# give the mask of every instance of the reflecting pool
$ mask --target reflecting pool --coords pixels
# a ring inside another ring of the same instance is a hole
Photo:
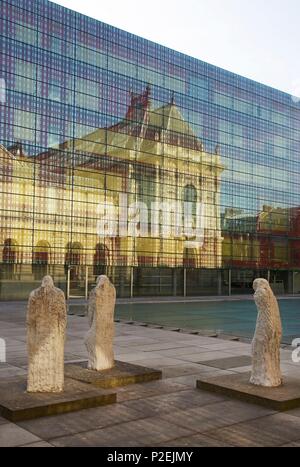
[[[254,334],[257,315],[256,307],[253,300],[241,300],[237,301],[211,301],[175,303],[176,302],[118,304],[116,308],[116,318],[160,325],[196,330],[209,331],[242,337],[251,338]],[[283,325],[284,343],[290,343],[296,337],[300,337],[300,299],[283,299],[279,301]]]

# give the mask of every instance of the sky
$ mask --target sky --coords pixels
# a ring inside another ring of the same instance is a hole
[[[281,90],[300,98],[300,0],[153,0],[149,1],[139,0],[57,0],[54,2],[135,34],[225,69]]]

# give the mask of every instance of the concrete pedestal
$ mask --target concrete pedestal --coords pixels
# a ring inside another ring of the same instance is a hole
[[[0,415],[10,421],[15,422],[59,414],[79,411],[85,409],[111,404],[116,402],[116,394],[110,391],[96,388],[78,381],[66,378],[64,392],[58,394],[48,393],[26,393],[27,380],[25,375],[8,379],[0,383]]]
[[[74,365],[75,364],[65,364],[65,375],[69,378],[101,388],[111,388],[154,381],[162,378],[162,372],[157,370],[118,361],[116,361],[114,368],[100,372],[87,369],[87,362]]]
[[[246,402],[259,405],[278,411],[285,411],[300,407],[300,380],[287,377],[284,378],[284,383],[281,387],[275,388],[267,388],[253,385],[249,383],[250,377],[250,373],[242,373],[225,376],[221,376],[214,378],[208,378],[202,377],[197,382],[197,388],[203,390],[220,394]]]

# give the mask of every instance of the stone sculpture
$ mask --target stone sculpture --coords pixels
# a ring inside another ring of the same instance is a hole
[[[27,319],[27,338],[28,360],[28,374],[27,391],[31,393],[61,393],[64,389],[64,355],[65,335],[67,319],[66,305],[64,293],[55,287],[51,276],[45,276],[42,281],[41,287],[33,291],[30,295],[28,304]]]
[[[254,299],[258,310],[258,315],[255,334],[252,344],[252,353],[253,365],[250,383],[254,385],[268,387],[279,387],[282,383],[282,376],[280,366],[280,347],[282,335],[282,328],[279,307],[276,299],[270,286],[268,281],[264,279],[258,279],[254,281],[253,287],[255,291]]]
[[[106,276],[99,276],[97,280],[97,286],[91,291],[89,299],[88,314],[90,327],[85,340],[85,344],[88,352],[89,358],[88,368],[92,370],[101,371],[113,368],[115,363],[114,358],[113,342],[114,336],[114,313],[116,298],[116,291],[114,286]]]

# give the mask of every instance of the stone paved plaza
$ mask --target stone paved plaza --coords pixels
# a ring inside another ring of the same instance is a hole
[[[0,417],[0,446],[107,446],[111,447],[142,446],[160,447],[243,446],[300,446],[300,409],[282,413],[201,391],[195,388],[197,379],[200,375],[215,376],[249,371],[250,344],[230,341],[126,324],[117,323],[115,345],[116,359],[162,370],[163,380],[116,389],[118,398],[117,404],[65,415],[56,416],[13,424]],[[14,302],[0,304],[0,337],[7,341],[7,363],[0,363],[0,379],[9,382],[14,376],[26,374],[26,335],[25,320],[26,302]],[[69,316],[65,359],[69,362],[87,360],[83,339],[88,327],[87,320],[83,317]],[[290,349],[282,350],[283,373],[300,379],[300,364],[293,364]]]

